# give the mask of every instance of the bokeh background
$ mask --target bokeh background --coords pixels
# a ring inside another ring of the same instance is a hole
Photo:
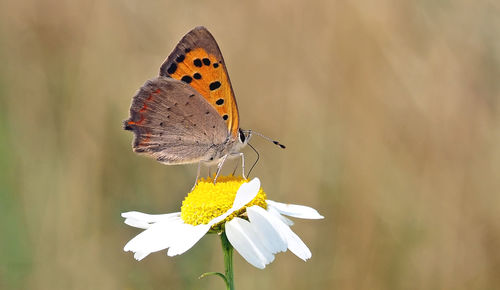
[[[71,1],[48,0],[30,1],[2,0],[0,6],[0,289],[224,289],[222,281],[214,276],[198,281],[197,276],[206,271],[223,271],[222,256],[218,237],[208,236],[183,256],[168,258],[163,251],[138,262],[121,247],[140,231],[124,225],[119,213],[133,209],[156,214],[176,211],[194,179],[196,166],[166,166],[131,152],[132,133],[121,130],[121,121],[127,118],[132,95],[145,81],[157,75],[160,65],[183,35],[195,26],[204,25],[213,33],[223,51],[239,106],[242,127],[255,129],[283,142],[289,147],[283,151],[257,137],[251,142],[260,150],[261,160],[254,170],[271,199],[314,206],[327,218],[321,221],[297,221],[294,229],[310,247],[314,257],[305,263],[288,252],[280,255],[264,270],[257,270],[235,255],[237,289],[498,289],[500,285],[500,115],[500,4],[495,1],[260,1],[141,1],[137,0]],[[256,156],[246,148],[249,165]]]

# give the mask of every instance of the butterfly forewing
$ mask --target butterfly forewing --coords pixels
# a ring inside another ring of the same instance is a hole
[[[203,96],[219,114],[226,124],[227,130],[235,139],[237,135],[239,126],[239,119],[237,105],[224,61],[219,48],[214,38],[206,28],[202,27],[198,27],[186,34],[160,68],[160,75],[176,79],[188,84]]]
[[[124,122],[125,129],[134,131],[133,147],[135,152],[148,154],[163,163],[172,164],[190,163],[210,160],[218,146],[224,143],[227,138],[227,129],[226,124],[220,117],[217,111],[192,87],[178,80],[161,76],[147,82],[134,97],[131,106],[129,119]]]

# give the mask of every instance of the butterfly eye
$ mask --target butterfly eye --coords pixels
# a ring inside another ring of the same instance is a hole
[[[240,128],[239,131],[239,139],[241,143],[245,143],[246,137],[242,130]]]

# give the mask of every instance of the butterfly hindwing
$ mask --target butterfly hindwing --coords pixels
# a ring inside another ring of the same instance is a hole
[[[226,124],[220,117],[217,111],[195,90],[190,86],[180,81],[161,76],[147,82],[134,97],[131,106],[129,119],[124,121],[125,130],[132,130],[134,134],[133,148],[135,152],[147,154],[166,164],[175,164],[190,163],[210,159],[215,149],[227,140],[227,129]]]
[[[206,28],[202,27],[197,27],[185,35],[173,51],[160,68],[160,75],[176,79],[188,84],[207,100],[226,123],[228,133],[235,139],[238,133],[239,123],[238,109],[226,67],[220,50],[214,38]]]

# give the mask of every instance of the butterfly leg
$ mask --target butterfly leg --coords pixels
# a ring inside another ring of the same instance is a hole
[[[195,182],[191,190],[192,192],[196,186],[198,183],[198,182],[200,175],[201,166],[201,162],[202,161],[198,162],[197,174],[196,177]]]
[[[239,163],[239,160],[238,160],[234,169],[232,175],[235,176]]]
[[[242,162],[242,175],[243,179],[247,179],[245,175],[245,164],[244,153],[240,152],[242,153],[237,153],[240,155]]]
[[[217,170],[214,180],[214,184],[215,184],[218,177],[222,168],[222,167],[228,156],[228,154],[227,154],[223,156],[221,160],[218,164],[217,166]]]
[[[245,166],[244,153],[240,153],[242,152],[238,153],[232,153],[231,156],[236,156],[241,157],[242,163],[242,177],[245,179],[247,179],[245,175]],[[233,172],[233,176],[234,176],[238,166],[239,162],[239,159]]]

